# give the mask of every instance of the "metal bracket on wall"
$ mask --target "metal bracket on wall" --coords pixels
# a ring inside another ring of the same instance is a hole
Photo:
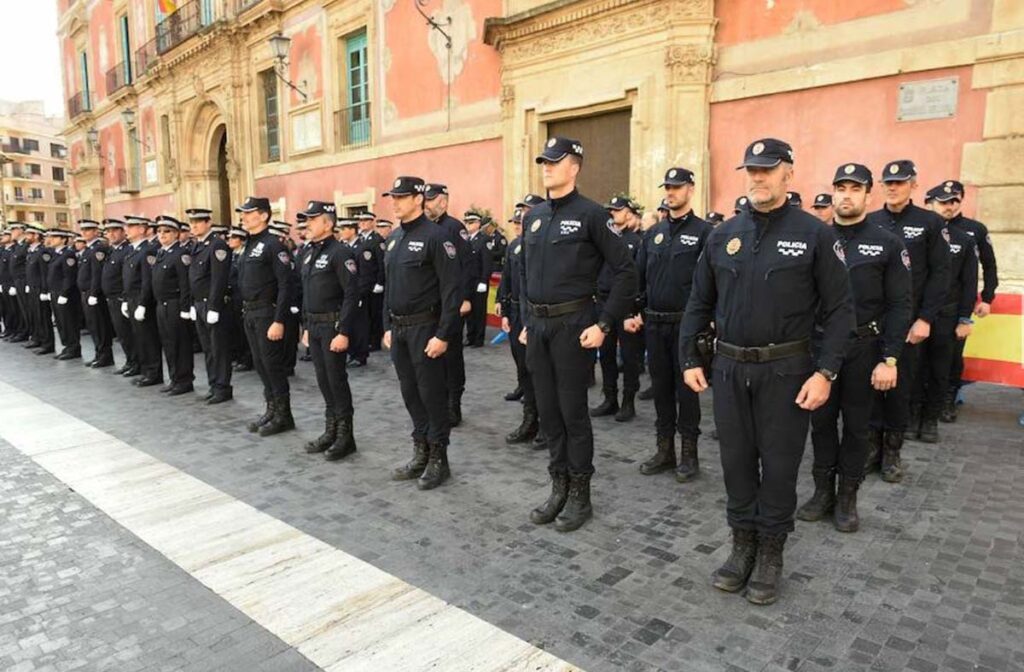
[[[416,9],[425,20],[428,26],[442,35],[445,39],[445,44],[447,55],[447,68],[448,74],[446,84],[447,110],[447,121],[446,130],[450,131],[451,127],[451,53],[453,45],[451,35],[441,26],[451,27],[453,23],[452,17],[446,17],[446,23],[439,23],[425,13],[424,8],[430,0],[412,0]]]

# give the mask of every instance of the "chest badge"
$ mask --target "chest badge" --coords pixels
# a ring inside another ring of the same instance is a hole
[[[537,232],[541,225],[541,223],[539,219],[533,222],[531,226],[531,231],[533,232]]]
[[[736,237],[728,241],[726,247],[726,251],[728,255],[732,256],[739,252],[742,246],[741,239]]]
[[[665,236],[661,233],[659,233],[655,236],[654,241],[655,245],[660,245],[663,241]]]

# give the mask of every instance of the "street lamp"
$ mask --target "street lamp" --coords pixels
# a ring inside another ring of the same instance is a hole
[[[274,71],[278,77],[283,82],[302,97],[304,103],[308,102],[308,97],[307,93],[290,81],[283,73],[288,61],[288,57],[290,52],[291,38],[290,38],[279,33],[269,38],[269,43],[272,55],[275,61]],[[301,86],[306,87],[308,82],[303,81]]]
[[[6,212],[6,199],[4,179],[5,177],[3,169],[5,164],[14,162],[7,155],[0,153],[0,225],[6,226],[7,221]]]
[[[124,124],[129,130],[134,129],[135,125],[136,116],[135,111],[131,108],[126,108],[122,110],[121,115]]]
[[[98,152],[100,148],[99,145],[99,132],[95,127],[91,127],[86,134],[87,141],[89,145],[93,150]]]

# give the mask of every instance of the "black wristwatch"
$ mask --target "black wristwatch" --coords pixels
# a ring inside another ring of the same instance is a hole
[[[834,382],[838,377],[838,373],[836,373],[828,369],[824,368],[819,368],[816,372],[820,374],[830,382]]]
[[[606,335],[610,334],[613,328],[606,322],[602,321],[598,321],[597,324],[598,328]]]

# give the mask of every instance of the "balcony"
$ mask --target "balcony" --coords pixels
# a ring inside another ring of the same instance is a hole
[[[192,0],[168,16],[156,26],[157,53],[163,54],[177,46],[199,31],[203,27],[212,22],[213,18],[211,12],[207,12],[199,0]]]
[[[90,98],[86,92],[79,92],[67,100],[67,109],[69,118],[73,119],[84,114],[92,111],[92,104]]]
[[[41,173],[34,173],[27,166],[20,164],[11,164],[11,168],[9,173],[7,176],[14,179],[23,179],[28,180],[37,179],[41,179]]]
[[[118,169],[117,172],[119,192],[123,194],[135,194],[140,192],[140,181],[138,171],[125,169]]]
[[[371,140],[371,105],[368,101],[336,111],[334,115],[337,148],[350,148],[368,145]]]
[[[8,143],[0,146],[0,152],[11,154],[22,154],[26,155],[30,154],[30,150],[18,144]]]
[[[120,90],[130,85],[132,81],[131,64],[122,62],[107,71],[106,76],[106,90],[108,96],[112,96]]]

